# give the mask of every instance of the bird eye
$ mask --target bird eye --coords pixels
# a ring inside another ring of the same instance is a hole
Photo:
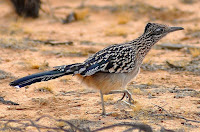
[[[155,30],[154,34],[157,35],[161,34],[165,31],[164,30],[163,28],[159,28]]]

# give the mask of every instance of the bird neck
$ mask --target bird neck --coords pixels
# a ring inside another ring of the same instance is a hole
[[[137,58],[139,63],[142,64],[142,62],[145,57],[150,50],[151,48],[157,41],[152,38],[153,37],[148,37],[144,35],[141,36],[136,39],[132,41],[134,41],[132,45],[136,52],[136,58]]]

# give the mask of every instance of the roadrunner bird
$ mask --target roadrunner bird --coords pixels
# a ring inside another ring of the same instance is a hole
[[[125,93],[121,99],[122,100],[126,95],[129,99],[130,104],[133,100],[131,94],[128,90],[125,90],[126,85],[139,73],[141,64],[142,64],[143,60],[153,45],[169,33],[179,30],[183,30],[183,27],[170,27],[165,25],[154,23],[148,23],[145,28],[144,33],[138,38],[126,43],[111,45],[96,53],[87,59],[82,63],[77,63],[69,65],[58,66],[53,70],[34,74],[21,78],[10,83],[10,85],[19,88],[38,82],[51,80],[59,77],[72,74],[76,76],[85,84],[89,87],[92,87],[100,90],[101,99],[102,105],[102,114],[104,115],[106,114],[104,105],[103,94]]]

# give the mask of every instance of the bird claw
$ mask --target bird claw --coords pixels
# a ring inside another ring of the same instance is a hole
[[[133,99],[131,94],[127,91],[126,93],[125,91],[121,99],[118,100],[118,102],[121,101],[125,102],[126,104],[133,105],[134,103],[134,99]],[[127,101],[123,101],[124,97],[128,98],[128,103]]]
[[[127,105],[130,106],[134,106],[134,104],[123,100],[121,101],[123,102]]]
[[[130,95],[128,103],[129,101],[130,104],[134,104],[135,101],[134,100]]]

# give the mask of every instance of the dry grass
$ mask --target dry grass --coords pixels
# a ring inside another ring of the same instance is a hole
[[[147,64],[152,65],[153,64],[152,57],[154,56],[149,55],[145,57],[143,61],[143,64]]]
[[[8,29],[10,35],[11,33],[11,35],[17,33],[22,33],[23,31],[22,24],[22,20],[24,19],[20,18],[22,19],[19,19],[15,22],[11,23]]]
[[[24,38],[19,36],[14,36],[16,37],[4,37],[0,39],[0,47],[5,48],[16,50],[36,50],[34,51],[38,50],[35,48],[36,44],[36,43],[29,41],[25,40]]]
[[[0,71],[0,80],[3,79],[11,78],[15,78],[16,77],[12,76],[12,74],[8,72],[1,70]],[[1,93],[0,95],[1,97]]]
[[[154,64],[154,60],[151,58],[155,58],[153,57],[157,56],[157,53],[152,51],[151,50],[145,58],[144,57],[143,64],[147,64],[151,65]]]
[[[186,29],[186,35],[182,40],[182,41],[186,40],[197,39],[200,37],[200,27],[196,26],[195,27]]]
[[[142,92],[139,88],[134,88],[132,91],[133,94],[135,95],[140,94],[138,95],[142,94]]]
[[[70,130],[70,127],[67,123],[63,122],[57,122],[56,125],[57,126],[60,128],[64,128],[63,127],[66,129],[69,128]]]
[[[56,55],[60,57],[74,57],[87,56],[91,54],[93,54],[97,52],[99,50],[95,48],[80,48],[82,49],[75,47],[70,48],[72,49],[64,50],[54,50],[42,49],[42,52],[45,54]]]
[[[52,87],[46,86],[42,87],[41,87],[37,89],[37,91],[44,92],[53,93]]]
[[[100,50],[98,49],[97,49],[93,47],[94,48],[88,47],[90,48],[86,47],[84,48],[82,48],[81,51],[85,54],[93,54],[97,52],[98,51]],[[80,49],[80,48],[79,47],[79,49]]]
[[[42,98],[32,98],[32,101],[39,104],[40,105],[47,105],[49,103],[48,99]]]
[[[7,38],[3,37],[5,38],[0,39],[0,42],[5,45],[19,45],[23,43],[23,39],[20,37],[15,37],[9,38],[11,37],[5,37]]]
[[[89,15],[89,9],[85,8],[84,9],[80,9],[75,11],[76,17],[76,18],[78,21],[85,20]]]
[[[153,80],[151,78],[149,81],[148,79],[147,85],[149,86],[153,85]]]
[[[192,28],[187,28],[186,30],[186,34],[192,34],[190,33],[200,32],[200,28],[196,26]]]
[[[27,69],[35,69],[44,70],[48,68],[49,67],[49,63],[45,61],[41,62],[39,62],[35,60],[31,59],[27,59],[26,61],[25,59],[25,62]]]
[[[23,29],[24,34],[31,35],[33,32],[34,31],[30,28],[27,27]]]
[[[125,24],[129,22],[129,20],[130,22],[132,18],[132,14],[129,12],[120,12],[117,16],[117,23],[120,24]]]
[[[177,19],[179,19],[185,17],[186,17],[192,14],[192,13],[187,11],[183,11],[179,9],[174,7],[172,8],[158,8],[147,4],[142,2],[137,2],[133,9],[134,9],[134,14],[137,16],[141,16],[142,14],[142,16],[147,15],[150,19],[155,20],[153,19],[167,21],[172,22]],[[137,18],[139,17],[135,17]]]
[[[120,27],[112,26],[110,27],[108,27],[105,31],[105,35],[108,36],[121,36],[126,37],[128,33],[128,29],[124,27]]]
[[[72,76],[63,76],[60,80],[60,82],[64,83],[65,84],[66,84],[70,81],[72,80]]]
[[[134,106],[131,106],[132,112],[130,114],[133,116],[143,109],[142,107],[139,103],[135,103]]]
[[[56,89],[55,81],[57,80],[53,80],[49,82],[46,82],[44,81],[36,84],[36,88],[35,91],[38,92],[52,93],[54,93],[53,90],[55,87]]]
[[[189,63],[188,60],[181,60],[177,61],[173,60],[168,60],[169,63],[175,65],[175,66],[186,67],[188,64]]]
[[[193,58],[194,57],[198,57],[200,54],[200,48],[190,48],[189,51]]]
[[[108,101],[112,101],[114,97],[114,95],[104,95],[104,97],[103,97],[105,102]]]

